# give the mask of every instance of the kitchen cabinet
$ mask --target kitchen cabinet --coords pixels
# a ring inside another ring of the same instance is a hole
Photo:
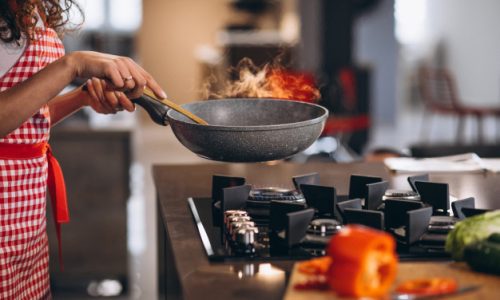
[[[282,299],[286,289],[294,261],[246,262],[230,262],[212,263],[208,260],[187,202],[188,197],[206,197],[211,195],[212,174],[246,177],[249,183],[259,186],[277,186],[285,188],[294,188],[290,177],[315,172],[320,173],[320,185],[335,186],[339,195],[348,194],[349,175],[358,174],[382,177],[389,182],[390,188],[408,189],[407,174],[389,173],[381,163],[362,163],[342,164],[328,163],[294,164],[281,162],[274,165],[260,163],[256,164],[234,164],[224,163],[189,165],[157,165],[152,169],[156,188],[158,209],[159,259],[158,273],[161,298],[210,299]],[[476,198],[476,207],[481,208],[489,208],[500,209],[500,202],[496,201],[500,190],[500,174],[487,173],[473,174],[455,174],[431,174],[430,181],[449,183],[450,194],[460,199],[472,196]]]
[[[126,205],[129,195],[129,172],[131,161],[130,139],[131,135],[129,131],[78,129],[63,127],[52,131],[50,141],[53,151],[63,170],[66,183],[71,222],[62,225],[62,236],[64,271],[61,271],[58,259],[57,242],[49,200],[47,204],[47,223],[50,247],[50,272],[52,289],[55,297],[59,296],[65,298],[75,295],[87,295],[87,288],[92,281],[97,282],[104,279],[118,279],[125,293],[128,280],[127,225]]]

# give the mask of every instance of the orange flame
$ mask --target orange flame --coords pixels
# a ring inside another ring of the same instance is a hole
[[[221,91],[217,92],[211,92],[209,96],[219,98],[272,98],[296,100],[310,102],[316,102],[321,96],[319,91],[316,87],[312,75],[305,73],[290,71],[278,66],[272,66],[268,63],[261,68],[256,67],[250,59],[246,58],[241,60],[236,69],[238,75],[238,79],[231,81],[227,81]]]
[[[300,100],[300,101],[313,102],[317,101],[321,96],[318,90],[315,86],[313,77],[311,75],[297,72],[287,71],[279,68],[277,69],[272,69],[267,75],[268,85],[272,93],[273,98],[287,99]]]

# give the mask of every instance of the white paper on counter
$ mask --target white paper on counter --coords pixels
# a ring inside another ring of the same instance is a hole
[[[464,154],[431,158],[387,158],[383,161],[386,167],[393,171],[400,172],[469,172],[482,172],[487,171],[496,172],[500,172],[500,158],[481,158],[474,153],[466,153]]]
[[[481,158],[481,160],[485,169],[491,172],[498,173],[500,172],[500,158]]]

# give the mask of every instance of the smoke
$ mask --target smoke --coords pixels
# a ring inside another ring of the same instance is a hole
[[[315,102],[319,100],[321,96],[318,89],[315,86],[314,80],[311,75],[292,71],[286,70],[277,63],[267,64],[262,67],[257,66],[248,58],[243,58],[234,69],[235,79],[226,81],[219,85],[214,76],[207,81],[205,88],[207,98],[271,98],[297,100],[311,102]],[[218,88],[213,88],[218,85]]]

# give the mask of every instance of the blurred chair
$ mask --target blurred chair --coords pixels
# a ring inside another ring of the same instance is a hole
[[[431,124],[431,119],[427,120],[428,116],[431,118],[433,114],[439,114],[456,116],[458,120],[456,135],[456,141],[461,142],[465,140],[464,127],[466,117],[471,116],[477,120],[477,140],[480,144],[484,141],[483,134],[483,118],[487,116],[500,117],[500,106],[496,107],[478,107],[463,104],[460,100],[457,92],[455,80],[451,73],[445,69],[423,67],[419,70],[418,81],[419,91],[425,106],[425,110],[422,125],[422,136],[431,129],[426,129],[426,124]]]

